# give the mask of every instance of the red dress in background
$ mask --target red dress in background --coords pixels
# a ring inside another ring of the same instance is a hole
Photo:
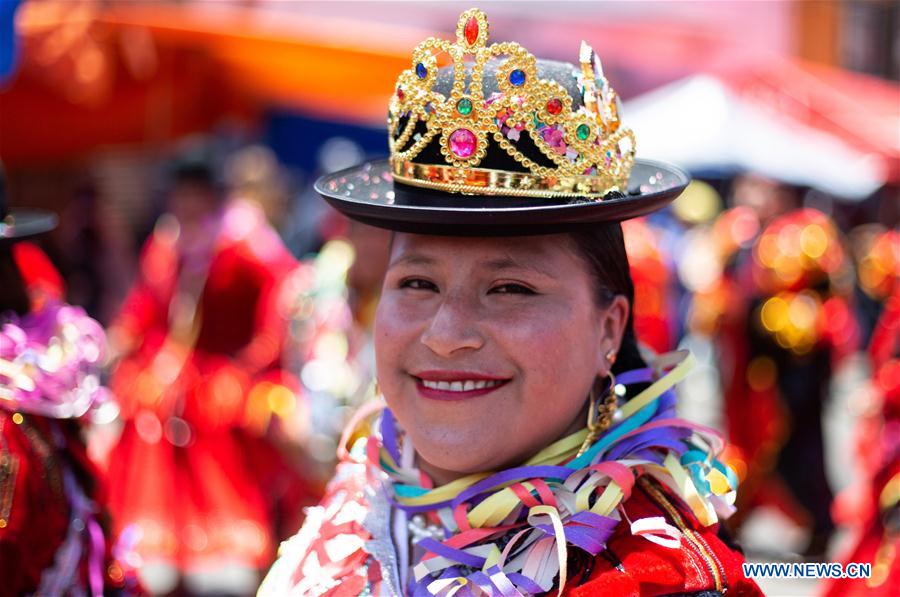
[[[873,333],[868,349],[872,367],[873,411],[860,419],[857,446],[863,477],[857,501],[851,511],[842,512],[855,528],[857,539],[852,548],[841,558],[845,564],[851,562],[868,563],[872,565],[871,577],[863,579],[836,579],[829,581],[824,594],[828,597],[883,596],[896,595],[900,580],[900,469],[900,285],[895,278],[887,282],[893,286],[893,292],[884,300],[884,309]],[[900,249],[900,236],[893,236],[894,250]],[[886,272],[896,271],[900,261],[896,261]]]
[[[232,566],[262,570],[272,559],[281,527],[287,533],[297,526],[307,490],[295,467],[290,465],[271,436],[273,415],[289,416],[296,406],[296,380],[280,367],[287,324],[279,306],[280,282],[297,264],[258,208],[241,201],[232,201],[220,219],[211,225],[207,239],[194,239],[194,248],[179,238],[177,223],[163,219],[143,249],[139,276],[114,326],[133,340],[137,348],[121,361],[110,384],[120,403],[124,429],[109,462],[110,502],[119,528],[136,530],[136,549],[144,563],[161,562],[182,571],[213,572]]]
[[[640,342],[648,346],[656,353],[665,353],[675,348],[674,330],[675,311],[673,302],[672,273],[663,257],[659,233],[644,217],[622,222],[623,231],[630,271],[634,286],[633,322],[636,335]]]

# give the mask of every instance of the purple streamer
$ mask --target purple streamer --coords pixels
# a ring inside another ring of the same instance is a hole
[[[481,493],[503,485],[507,485],[519,481],[538,478],[566,479],[576,470],[563,466],[541,465],[537,466],[529,466],[517,467],[494,474],[474,484],[462,492],[455,498],[448,501],[452,508],[459,504],[468,501],[473,497]]]
[[[91,546],[91,552],[89,562],[89,581],[94,597],[102,597],[104,588],[103,573],[103,560],[105,556],[105,539],[100,525],[92,514],[87,522],[87,528],[90,536]]]
[[[462,550],[450,547],[431,538],[423,538],[417,542],[417,546],[425,549],[439,556],[442,556],[458,563],[474,568],[479,568],[483,567],[486,561],[485,559],[466,552]]]
[[[468,576],[468,580],[475,583],[480,588],[490,594],[494,594],[495,592],[500,590],[484,572],[478,571]]]
[[[397,439],[396,423],[393,415],[390,409],[384,409],[382,417],[381,426],[382,444],[399,467],[401,462]]]
[[[528,593],[535,594],[540,594],[546,592],[535,581],[519,573],[510,573],[506,575],[518,588]]]

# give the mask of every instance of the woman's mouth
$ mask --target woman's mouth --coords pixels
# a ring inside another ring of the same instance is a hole
[[[498,378],[479,374],[468,374],[461,372],[432,371],[434,372],[423,372],[413,376],[419,393],[425,398],[448,401],[469,399],[485,395],[508,383],[509,379]]]

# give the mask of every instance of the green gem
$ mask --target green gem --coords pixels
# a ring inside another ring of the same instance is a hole
[[[457,106],[457,111],[462,115],[469,115],[472,111],[472,103],[468,98],[463,98],[458,101]]]
[[[577,127],[576,132],[577,137],[581,140],[585,140],[589,137],[590,133],[590,128],[587,124],[582,124]]]

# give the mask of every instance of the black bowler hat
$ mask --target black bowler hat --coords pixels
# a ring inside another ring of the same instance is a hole
[[[321,177],[314,187],[332,206],[352,218],[382,228],[415,233],[469,236],[525,235],[572,231],[601,222],[619,221],[653,212],[676,198],[689,183],[689,176],[674,166],[635,159],[635,137],[619,120],[619,101],[592,49],[582,42],[578,65],[536,59],[517,43],[507,42],[487,45],[488,21],[482,12],[474,8],[460,15],[455,42],[430,38],[414,49],[412,67],[401,73],[388,112],[390,158]]]
[[[42,210],[10,210],[7,199],[6,191],[5,176],[2,165],[0,163],[0,243],[8,243],[15,242],[39,235],[54,229],[58,222],[56,214]]]

